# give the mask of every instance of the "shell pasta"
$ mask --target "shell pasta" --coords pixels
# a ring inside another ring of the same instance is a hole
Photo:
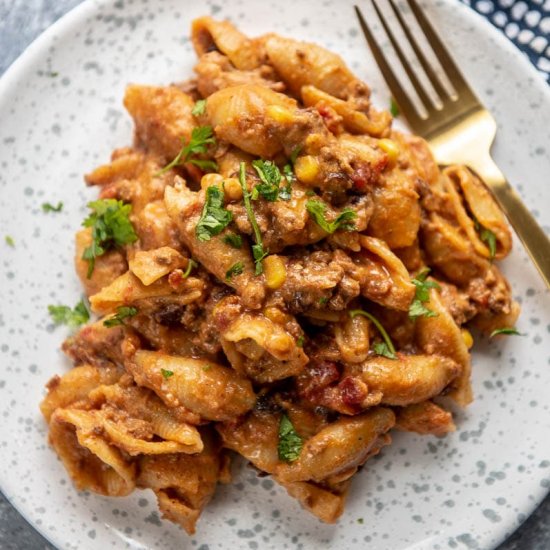
[[[49,441],[78,489],[121,497],[141,488],[154,491],[162,515],[191,533],[219,483],[230,483],[230,459],[238,453],[264,475],[269,475],[314,516],[331,524],[342,514],[350,485],[367,460],[391,443],[392,429],[439,436],[455,430],[450,401],[464,407],[474,399],[470,382],[472,335],[513,328],[520,309],[496,263],[510,252],[512,239],[506,220],[482,182],[464,166],[437,167],[424,140],[393,130],[391,113],[372,106],[369,87],[354,75],[339,56],[318,46],[273,34],[249,38],[228,22],[205,17],[193,21],[190,35],[198,58],[193,78],[165,86],[129,85],[123,101],[135,125],[134,144],[114,151],[110,162],[92,171],[84,179],[100,193],[76,238],[75,268],[95,319],[90,324],[84,303],[74,308],[50,307],[54,320],[83,324],[62,345],[75,367],[49,381],[41,410],[49,426]]]

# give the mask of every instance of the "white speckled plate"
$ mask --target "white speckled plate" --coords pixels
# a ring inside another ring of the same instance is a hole
[[[45,425],[37,409],[45,383],[53,374],[63,372],[70,366],[58,350],[66,332],[51,325],[46,308],[49,303],[76,303],[81,293],[72,265],[73,235],[85,214],[85,202],[96,193],[85,189],[81,175],[109,157],[111,149],[131,142],[131,124],[120,103],[127,82],[164,83],[190,76],[194,60],[187,35],[191,19],[205,13],[231,18],[250,34],[272,31],[318,42],[342,54],[355,70],[374,86],[377,104],[387,106],[389,97],[373,65],[348,0],[256,2],[249,0],[193,2],[187,0],[88,1],[52,27],[27,50],[0,81],[0,387],[1,435],[0,486],[6,495],[34,526],[61,548],[225,549],[339,548],[400,549],[492,548],[510,534],[544,496],[550,484],[550,452],[548,392],[550,385],[550,298],[519,244],[503,266],[524,309],[518,327],[527,336],[477,344],[474,354],[475,403],[457,417],[459,431],[443,439],[397,433],[394,442],[356,478],[345,514],[337,526],[324,525],[305,512],[268,478],[258,478],[252,469],[242,468],[233,486],[221,487],[199,523],[198,534],[192,540],[176,526],[159,520],[155,500],[151,492],[137,492],[131,498],[109,499],[75,491],[59,461],[47,446]],[[550,157],[550,95],[547,87],[523,58],[503,37],[461,4],[449,1],[429,4],[432,18],[443,31],[465,72],[500,124],[495,158],[543,222],[548,224]],[[42,213],[41,202],[65,202],[62,214]],[[4,244],[4,235],[13,236],[15,249]]]

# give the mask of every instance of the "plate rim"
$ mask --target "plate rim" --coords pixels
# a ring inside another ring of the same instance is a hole
[[[58,35],[70,32],[88,16],[110,5],[110,0],[83,0],[60,17],[33,39],[9,66],[0,77],[0,107],[5,103],[9,102],[20,79],[24,79],[28,73],[29,67]],[[439,3],[452,5],[460,10],[465,20],[474,20],[476,28],[481,28],[492,38],[496,45],[504,49],[517,60],[530,75],[537,90],[550,101],[550,87],[541,74],[522,51],[500,30],[470,6],[465,4],[459,0],[440,0],[435,6]],[[526,512],[524,520],[515,524],[500,524],[498,529],[494,530],[496,543],[494,549],[507,540],[522,526],[550,493],[550,488],[537,491],[535,498],[521,512]],[[41,525],[36,524],[31,514],[27,515],[26,511],[14,503],[11,497],[4,489],[3,478],[0,477],[0,490],[7,501],[19,514],[24,519],[25,523],[56,548],[61,548],[53,536]],[[420,3],[430,5],[429,0],[420,0]],[[507,527],[513,527],[513,531],[508,531]],[[374,70],[380,70],[373,64]],[[64,536],[60,532],[59,537]],[[365,44],[366,52],[368,48]]]

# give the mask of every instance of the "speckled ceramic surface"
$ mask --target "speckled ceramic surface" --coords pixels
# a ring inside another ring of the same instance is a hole
[[[233,485],[221,488],[200,521],[197,536],[190,540],[178,527],[159,520],[153,493],[138,492],[130,498],[113,500],[75,491],[53,452],[47,447],[45,425],[37,409],[46,380],[70,367],[58,349],[67,332],[52,327],[46,310],[48,303],[77,303],[81,291],[72,267],[73,235],[85,214],[85,202],[95,194],[82,184],[82,174],[109,157],[111,149],[131,142],[131,124],[120,103],[126,82],[163,83],[188,77],[194,61],[187,35],[191,18],[207,13],[230,18],[251,35],[271,30],[320,43],[342,54],[356,72],[374,86],[376,103],[385,107],[389,99],[357,28],[349,1],[295,2],[280,0],[275,3],[238,0],[223,3],[170,0],[149,1],[87,2],[42,35],[0,81],[0,446],[0,487],[29,520],[60,548],[226,549],[339,548],[400,549],[492,548],[514,529],[545,495],[550,485],[550,421],[547,392],[550,385],[550,298],[519,244],[503,267],[524,310],[517,327],[527,335],[491,343],[480,341],[474,351],[474,404],[457,415],[458,432],[442,439],[397,433],[393,445],[372,461],[355,480],[345,514],[336,527],[322,524],[305,512],[268,478],[258,478],[252,469],[241,467]],[[430,3],[431,17],[443,31],[464,70],[500,124],[495,158],[541,220],[548,225],[550,154],[550,94],[544,83],[505,39],[457,2]],[[41,202],[65,202],[63,213],[42,213]],[[14,239],[13,249],[4,242],[6,234]]]

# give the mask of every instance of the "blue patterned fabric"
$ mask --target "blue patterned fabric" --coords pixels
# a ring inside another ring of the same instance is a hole
[[[534,65],[550,84],[550,0],[533,0],[529,1],[507,0],[462,0],[462,2],[470,6],[503,32],[521,50],[526,54]]]

